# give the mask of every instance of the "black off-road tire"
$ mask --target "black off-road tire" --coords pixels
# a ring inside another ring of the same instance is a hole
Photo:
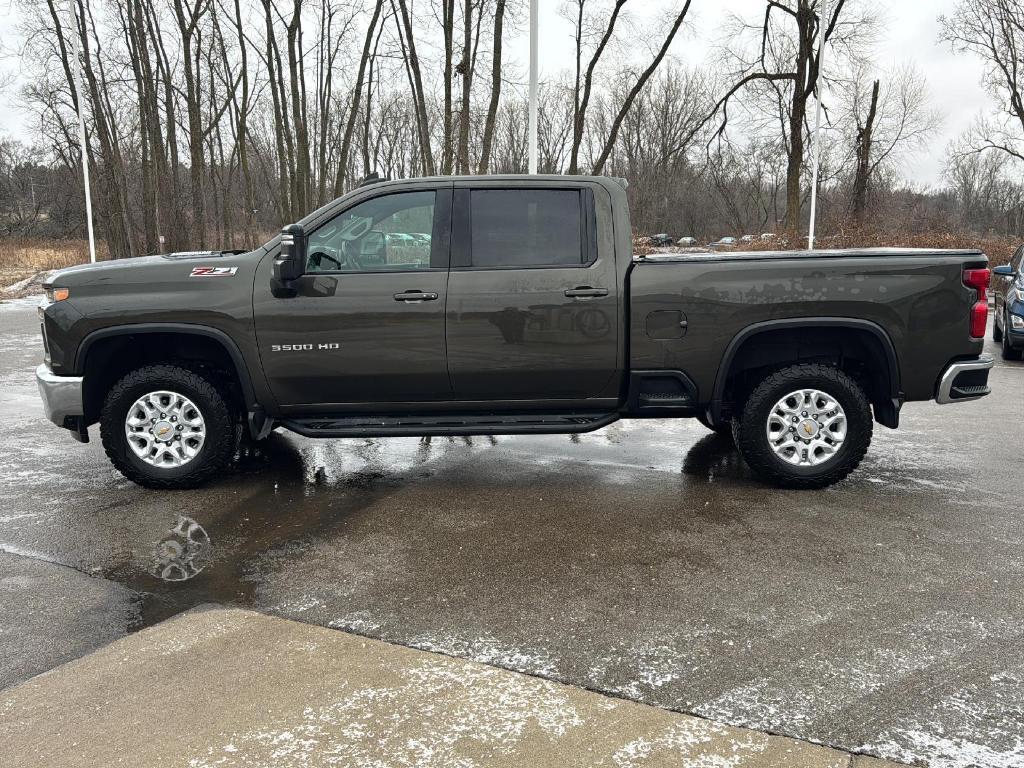
[[[112,463],[126,478],[144,487],[163,490],[194,488],[203,484],[224,467],[231,459],[236,446],[236,424],[227,398],[210,377],[196,370],[172,364],[156,364],[142,367],[127,374],[112,387],[105,398],[100,417],[100,433],[105,452]],[[192,401],[201,413],[206,429],[205,441],[198,454],[184,465],[176,468],[161,468],[153,466],[140,459],[129,446],[125,431],[125,422],[129,409],[144,394],[159,390],[168,390],[180,393]]]
[[[701,424],[709,430],[719,435],[732,439],[733,435],[732,422],[726,421],[718,423],[714,423],[708,418],[706,414],[702,413],[695,417]]]
[[[997,321],[993,320],[992,340],[997,343],[1002,342],[1004,334]]]
[[[746,401],[741,416],[732,421],[735,443],[747,464],[759,477],[779,487],[804,490],[824,488],[842,480],[858,467],[870,444],[873,431],[873,422],[870,404],[863,390],[850,376],[831,366],[820,364],[797,364],[770,374],[755,388]],[[794,466],[779,458],[770,446],[766,431],[769,414],[777,402],[788,394],[803,388],[815,388],[827,394],[839,402],[847,416],[847,436],[841,447],[834,457],[818,466]]]

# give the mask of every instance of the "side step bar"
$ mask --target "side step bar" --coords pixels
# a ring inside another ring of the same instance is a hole
[[[619,420],[619,413],[598,413],[578,412],[561,414],[543,413],[515,414],[487,414],[382,416],[352,415],[334,417],[324,416],[282,419],[280,425],[303,436],[335,438],[354,437],[435,436],[456,436],[583,433],[597,430]]]

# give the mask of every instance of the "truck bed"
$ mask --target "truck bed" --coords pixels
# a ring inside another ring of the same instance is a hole
[[[884,338],[898,353],[900,395],[907,400],[933,399],[939,374],[952,358],[979,356],[983,342],[968,335],[968,315],[976,296],[961,281],[966,267],[985,267],[986,259],[978,249],[953,250],[880,248],[840,250],[661,253],[635,258],[627,280],[630,309],[630,367],[635,370],[679,369],[694,381],[700,402],[715,400],[720,368],[731,342],[753,329],[810,318],[832,324],[847,321]],[[679,311],[681,327],[672,338],[652,337],[648,321]],[[797,358],[813,357],[813,349],[794,349]]]

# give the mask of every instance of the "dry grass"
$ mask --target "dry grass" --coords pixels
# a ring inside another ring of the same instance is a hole
[[[19,238],[5,238],[0,241],[0,286],[9,284],[42,271],[58,269],[89,262],[88,244],[87,240],[70,240]],[[97,259],[107,259],[106,245],[102,241],[97,243]]]

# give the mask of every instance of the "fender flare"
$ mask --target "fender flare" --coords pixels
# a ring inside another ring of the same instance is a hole
[[[84,338],[75,355],[74,374],[79,376],[84,375],[84,368],[90,348],[98,341],[116,336],[141,335],[157,333],[175,333],[211,338],[225,348],[235,368],[247,407],[251,410],[259,407],[249,369],[236,342],[224,331],[205,325],[182,323],[141,323],[106,327],[91,332]]]
[[[716,420],[720,418],[727,377],[739,348],[750,338],[764,332],[805,327],[810,328],[843,328],[869,332],[878,340],[886,357],[888,365],[889,393],[892,409],[889,413],[876,415],[882,425],[895,427],[898,423],[898,417],[903,398],[900,389],[900,372],[898,358],[893,341],[884,328],[870,320],[842,317],[802,317],[758,322],[745,327],[736,334],[728,344],[717,371],[710,408],[712,419]]]

